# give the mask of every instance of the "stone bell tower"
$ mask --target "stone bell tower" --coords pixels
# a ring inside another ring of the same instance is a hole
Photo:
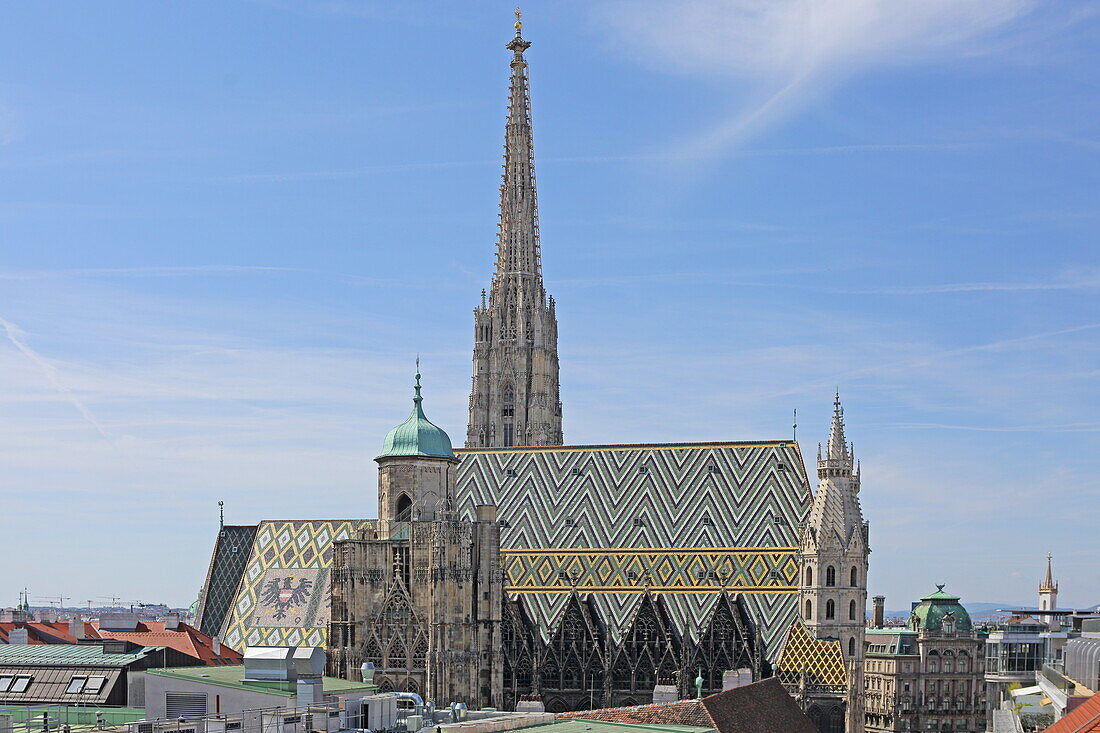
[[[516,34],[506,47],[513,52],[505,139],[503,181],[501,185],[496,267],[487,299],[483,290],[480,304],[474,311],[474,355],[466,447],[551,446],[563,444],[555,301],[546,294],[542,277],[530,102],[530,89],[524,52],[532,45],[521,37],[522,23],[517,9]]]
[[[815,701],[822,713],[821,719],[838,717],[842,711],[833,705],[843,705],[844,728],[849,733],[862,733],[864,724],[863,684],[864,630],[866,626],[866,584],[869,551],[867,526],[863,519],[859,502],[860,472],[844,433],[844,413],[838,393],[834,401],[834,413],[827,446],[818,450],[818,484],[800,540],[800,572],[799,608],[806,631],[815,639],[838,641],[847,671],[847,691],[842,694],[826,691]]]

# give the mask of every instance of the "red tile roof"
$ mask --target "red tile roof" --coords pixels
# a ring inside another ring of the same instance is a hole
[[[656,703],[644,705],[562,713],[555,715],[559,719],[582,719],[621,723],[665,725],[672,724],[711,728],[713,724],[701,700],[691,699],[664,703]]]
[[[212,637],[185,623],[179,623],[176,630],[165,629],[165,622],[141,621],[135,631],[118,631],[99,629],[97,624],[97,633],[103,638],[128,641],[145,646],[159,646],[171,648],[198,659],[205,665],[243,664],[243,655],[223,644],[218,654],[214,654]]]
[[[756,683],[714,694],[700,700],[685,700],[628,707],[600,709],[557,714],[558,719],[583,719],[610,722],[657,725],[684,725],[713,728],[720,733],[817,733],[813,724],[775,677]]]
[[[1047,729],[1046,733],[1100,733],[1100,694],[1096,694],[1080,705],[1074,710],[1052,726]]]
[[[12,630],[19,627],[25,627],[28,632],[28,644],[33,645],[66,643],[70,644],[77,643],[77,639],[70,634],[69,622],[34,622],[20,623],[6,622],[0,623],[0,639],[5,643],[9,643],[9,635]],[[91,623],[84,622],[84,638],[100,638],[95,628]]]
[[[167,647],[198,659],[203,665],[216,665],[243,664],[243,658],[240,653],[222,644],[218,655],[213,652],[213,639],[190,625],[181,622],[175,630],[165,629],[165,622],[143,621],[138,623],[134,631],[119,631],[101,630],[96,622],[84,622],[83,639],[114,639],[131,642],[143,646]],[[76,644],[80,641],[70,633],[69,621],[54,622],[0,623],[0,643],[10,643],[10,632],[17,627],[24,627],[28,630],[27,641],[28,645],[59,644]]]

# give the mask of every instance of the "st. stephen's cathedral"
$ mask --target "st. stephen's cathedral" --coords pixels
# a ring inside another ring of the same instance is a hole
[[[220,527],[202,594],[197,624],[232,647],[305,644],[327,646],[331,674],[355,679],[363,662],[373,662],[381,689],[418,692],[426,699],[513,710],[521,696],[539,695],[550,712],[648,703],[658,680],[673,681],[683,698],[694,694],[697,675],[705,693],[721,691],[723,671],[750,668],[755,680],[776,675],[824,733],[862,732],[862,674],[869,533],[859,503],[860,472],[845,437],[844,413],[837,396],[827,441],[817,454],[817,490],[812,492],[799,445],[792,440],[566,445],[563,436],[555,305],[542,280],[526,41],[519,22],[510,43],[510,80],[495,273],[474,311],[473,374],[465,448],[453,449],[448,434],[426,418],[418,373],[409,417],[387,435],[379,456],[377,519],[274,521]]]

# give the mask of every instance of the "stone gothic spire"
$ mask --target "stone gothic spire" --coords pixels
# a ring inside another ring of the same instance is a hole
[[[514,36],[506,46],[512,52],[508,109],[505,132],[503,176],[501,185],[496,264],[487,302],[483,294],[481,304],[474,310],[475,338],[467,447],[549,446],[563,444],[558,368],[556,311],[554,299],[547,296],[542,279],[528,69],[524,54],[532,44],[522,37],[522,18],[517,8]]]
[[[1052,572],[1052,554],[1047,552],[1047,561],[1045,577],[1039,587],[1040,593],[1047,592],[1052,592],[1057,593],[1058,587],[1056,583],[1054,582]]]
[[[800,614],[806,630],[816,639],[839,644],[849,675],[846,693],[836,693],[834,703],[843,706],[846,723],[845,730],[850,733],[863,731],[863,687],[862,676],[868,560],[868,535],[858,499],[860,473],[852,449],[845,436],[844,410],[838,392],[834,398],[832,420],[826,445],[818,447],[818,485],[799,539],[800,582],[799,593]]]
[[[508,111],[506,126],[503,180],[500,189],[500,214],[496,268],[493,284],[493,295],[498,296],[509,280],[517,276],[528,280],[527,284],[537,289],[537,295],[543,298],[539,244],[537,203],[530,104],[530,89],[524,52],[532,45],[521,36],[522,20],[517,8],[514,38],[506,46],[512,53]]]
[[[1045,576],[1039,587],[1039,612],[1057,610],[1058,585],[1053,578],[1051,553],[1047,553],[1047,562]],[[1061,618],[1050,614],[1041,613],[1037,615],[1041,621],[1053,627]]]
[[[820,444],[818,451],[818,490],[814,496],[807,522],[807,529],[811,531],[815,542],[837,541],[845,547],[857,532],[862,532],[863,519],[858,499],[859,485],[859,472],[854,470],[854,452],[845,440],[844,410],[837,391],[834,400],[834,411],[827,444],[823,456]]]

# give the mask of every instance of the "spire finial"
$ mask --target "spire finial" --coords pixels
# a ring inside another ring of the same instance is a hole
[[[797,407],[793,411],[792,437],[792,442],[797,442]]]
[[[1040,591],[1049,590],[1056,590],[1057,587],[1054,582],[1052,571],[1052,553],[1048,552],[1047,555],[1047,566],[1044,580],[1040,587]]]
[[[514,11],[516,20],[514,24],[515,32],[515,36],[506,46],[509,50],[513,50],[515,54],[513,65],[522,61],[522,54],[531,44],[523,39],[521,33],[523,24],[522,21],[522,14],[521,9],[517,6]]]
[[[224,501],[218,500],[219,512],[219,532],[224,531]]]
[[[421,378],[420,367],[420,358],[418,353],[415,362],[416,366],[415,381],[415,388],[414,402],[418,407],[422,400],[421,391],[421,386],[420,382]]]

